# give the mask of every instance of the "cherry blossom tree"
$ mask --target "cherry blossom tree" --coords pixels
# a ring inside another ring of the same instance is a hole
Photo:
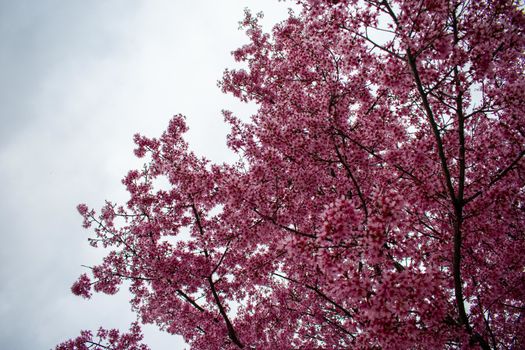
[[[90,277],[84,273],[71,289],[74,293],[88,298],[92,291],[114,294],[125,280],[132,294],[131,304],[141,323],[153,323],[169,333],[180,334],[195,349],[284,348],[421,349],[525,349],[525,47],[523,4],[512,0],[298,0],[301,10],[273,28],[271,35],[262,31],[258,16],[247,12],[242,24],[251,42],[232,53],[246,68],[226,71],[220,87],[243,101],[256,103],[259,111],[248,120],[225,110],[224,120],[232,126],[227,145],[240,157],[235,164],[214,164],[192,152],[182,136],[187,130],[184,116],[175,116],[160,139],[135,135],[136,155],[147,160],[143,169],[130,171],[123,181],[131,197],[123,207],[108,201],[99,212],[80,204],[85,227],[94,229],[91,245],[109,249],[102,263],[92,268]],[[72,341],[59,349],[83,349]],[[134,345],[140,340],[133,328]],[[134,348],[113,344],[115,349]]]

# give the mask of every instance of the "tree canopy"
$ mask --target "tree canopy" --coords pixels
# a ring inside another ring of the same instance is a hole
[[[136,155],[147,160],[143,169],[130,171],[123,181],[131,198],[122,206],[109,202],[98,212],[79,204],[85,227],[93,227],[92,246],[109,248],[107,256],[72,286],[73,293],[89,298],[92,291],[115,294],[123,281],[129,281],[132,307],[141,323],[153,323],[169,333],[180,334],[195,349],[351,348],[356,349],[516,349],[525,347],[525,85],[525,16],[520,2],[509,0],[298,0],[302,9],[264,34],[257,16],[247,11],[242,24],[251,42],[232,53],[245,68],[226,71],[220,85],[225,92],[258,105],[258,112],[248,120],[225,110],[224,120],[232,126],[227,145],[240,157],[235,164],[215,164],[192,153],[183,137],[187,129],[184,116],[176,115],[160,139],[135,135]],[[141,349],[138,323],[123,335],[102,330],[98,341],[88,332],[56,348],[82,349],[99,344],[118,349]]]

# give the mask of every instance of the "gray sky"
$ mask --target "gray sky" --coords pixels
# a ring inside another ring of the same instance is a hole
[[[225,68],[235,66],[229,53],[247,40],[237,28],[245,7],[265,13],[265,28],[286,16],[287,2],[252,0],[203,0],[199,1],[111,0],[85,1],[61,0],[0,0],[0,235],[0,349],[50,349],[59,342],[78,335],[80,329],[119,328],[125,330],[134,319],[124,292],[117,296],[95,295],[90,302],[70,294],[71,283],[84,271],[80,264],[93,265],[99,261],[101,254],[87,245],[88,231],[81,229],[81,219],[74,208],[82,201],[98,209],[105,199],[122,202],[127,198],[120,180],[128,170],[142,165],[133,155],[132,135],[136,132],[158,137],[173,114],[182,113],[187,115],[190,128],[189,141],[195,151],[216,161],[232,159],[224,145],[227,129],[223,124],[220,110],[226,108],[248,116],[254,109],[222,94],[215,85]],[[154,349],[181,349],[185,346],[180,338],[158,332],[152,327],[145,327],[146,341]]]

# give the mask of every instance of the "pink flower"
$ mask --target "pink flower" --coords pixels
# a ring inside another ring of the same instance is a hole
[[[86,274],[82,274],[78,279],[72,286],[71,289],[72,293],[76,295],[81,296],[84,298],[89,299],[91,296],[91,282],[89,278]]]

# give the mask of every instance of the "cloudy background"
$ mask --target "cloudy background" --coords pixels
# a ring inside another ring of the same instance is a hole
[[[142,164],[133,157],[132,135],[137,131],[149,136],[159,136],[172,115],[179,113],[187,115],[190,128],[189,141],[195,151],[216,161],[232,160],[224,144],[226,130],[219,110],[226,108],[248,116],[255,108],[240,104],[232,98],[221,94],[216,84],[224,68],[235,66],[229,53],[247,40],[237,26],[245,8],[265,12],[265,28],[286,16],[288,3],[254,0],[193,1],[171,0],[100,0],[96,1],[50,0],[0,0],[0,343],[1,349],[49,349],[66,338],[76,337],[81,329],[118,328],[125,330],[134,319],[124,292],[116,296],[95,295],[90,302],[70,294],[70,285],[84,269],[80,265],[94,265],[101,255],[87,245],[88,231],[81,229],[81,220],[74,207],[82,201],[98,209],[106,198],[122,202],[127,198],[120,180],[128,170]],[[145,326],[145,340],[154,349],[184,349],[182,338],[161,333],[152,326]]]

